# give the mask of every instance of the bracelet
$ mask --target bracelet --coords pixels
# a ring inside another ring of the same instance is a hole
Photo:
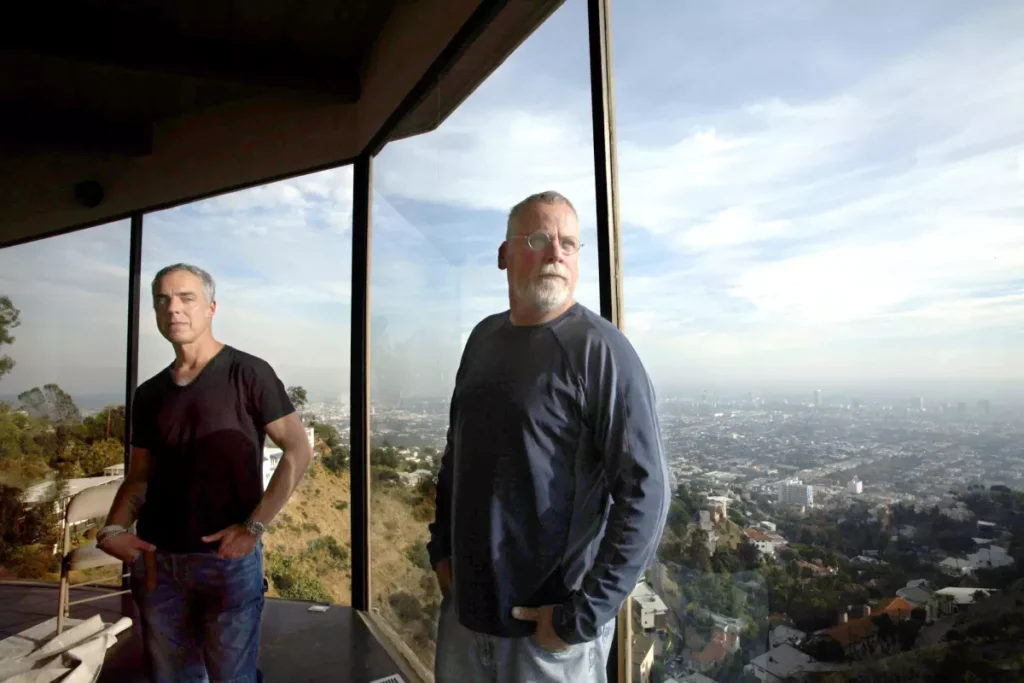
[[[97,531],[96,540],[96,545],[100,546],[110,539],[127,531],[127,529],[120,525],[108,525]]]

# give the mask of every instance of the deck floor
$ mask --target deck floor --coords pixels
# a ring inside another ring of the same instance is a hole
[[[358,613],[348,607],[334,606],[324,613],[308,612],[309,603],[279,599],[268,599],[264,610],[261,640],[260,667],[267,682],[283,681],[294,682],[345,681],[353,683],[366,683],[398,673],[399,668],[369,630]],[[121,617],[123,607],[134,621],[133,628],[122,634],[117,645],[108,651],[100,683],[133,683],[146,681],[138,622],[130,596],[114,596],[71,608],[73,618],[86,618],[99,613],[106,622],[113,622]],[[57,588],[49,585],[0,583],[0,640],[57,615]],[[72,589],[72,600],[96,594],[95,589]]]

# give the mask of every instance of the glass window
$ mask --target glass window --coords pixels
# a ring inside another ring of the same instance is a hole
[[[435,481],[448,427],[450,400],[463,347],[473,327],[486,316],[509,309],[505,274],[497,269],[498,249],[504,239],[507,215],[512,206],[534,192],[556,190],[571,198],[580,215],[582,242],[577,300],[597,312],[598,302],[593,161],[585,1],[570,0],[530,37],[466,102],[432,133],[389,144],[374,162],[371,358],[372,508],[371,521],[372,605],[429,669],[433,664],[440,595],[427,551],[428,525],[434,518]]]
[[[1020,452],[1024,330],[1024,100],[1020,88],[1024,17],[1018,4],[913,1],[898,3],[639,3],[613,16],[627,329],[659,389],[663,433],[677,494],[650,585],[666,605],[664,621],[651,631],[654,681],[700,672],[718,681],[738,681],[745,671],[761,680],[787,677],[779,662],[842,664],[963,637],[968,627],[1007,641],[997,617],[967,610],[976,627],[953,625],[941,589],[1004,588],[1020,574],[1022,530],[1017,509],[1022,493]],[[976,662],[966,668],[980,680],[999,678],[999,662]],[[861,681],[884,677],[865,668]]]
[[[124,450],[124,412],[130,224],[123,221],[0,250],[0,507],[0,578],[55,581],[59,578],[65,502],[72,494],[123,476]],[[71,582],[117,580],[119,566],[70,572]],[[94,538],[98,520],[72,520],[71,543],[78,546]]]
[[[248,189],[147,215],[144,225],[139,383],[166,369],[174,359],[173,347],[158,332],[149,288],[158,269],[178,262],[196,265],[211,273],[217,286],[213,332],[218,341],[269,362],[302,417],[316,458],[284,509],[277,516],[264,539],[265,566],[270,585],[269,596],[343,604],[351,604],[349,449],[349,381],[352,169],[340,168]],[[262,480],[267,486],[283,453],[268,437],[263,451]]]

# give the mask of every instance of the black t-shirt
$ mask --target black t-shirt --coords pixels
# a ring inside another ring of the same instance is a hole
[[[267,362],[226,345],[187,386],[177,386],[168,367],[138,387],[133,408],[132,445],[150,452],[154,463],[137,526],[140,537],[167,552],[202,552],[216,549],[216,544],[203,543],[201,538],[234,524],[246,521],[262,497],[262,459],[266,425],[295,411],[283,385]]]

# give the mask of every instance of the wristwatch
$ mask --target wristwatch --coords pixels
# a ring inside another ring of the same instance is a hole
[[[250,519],[243,524],[250,534],[258,538],[262,536],[266,530],[265,524],[256,520]]]

